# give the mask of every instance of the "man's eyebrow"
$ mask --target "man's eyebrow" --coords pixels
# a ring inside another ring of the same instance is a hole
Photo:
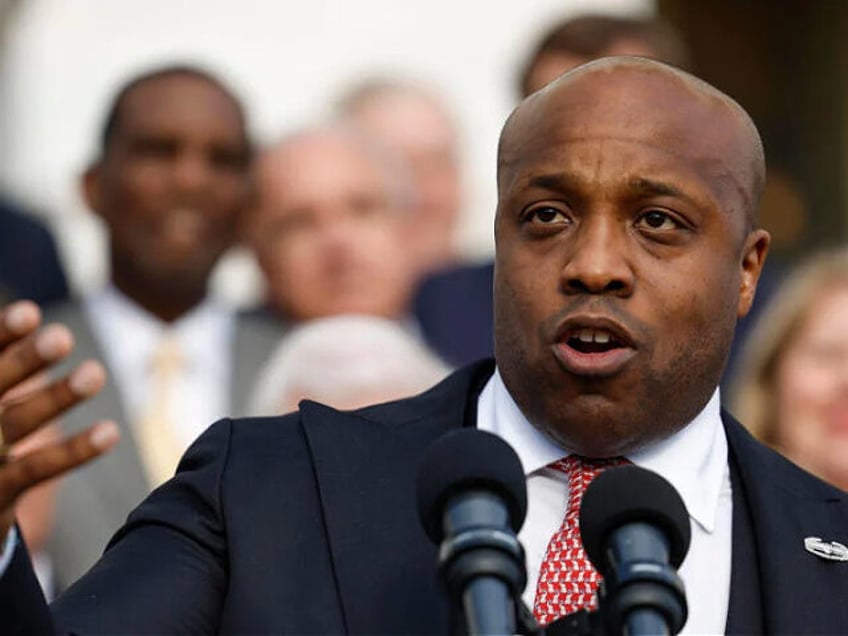
[[[569,180],[560,174],[545,174],[535,176],[528,180],[527,185],[529,187],[537,187],[549,190],[560,191],[569,190]]]
[[[630,182],[630,186],[640,195],[669,196],[691,199],[691,197],[678,188],[668,183],[662,182],[640,177],[634,179]]]
[[[666,196],[673,197],[695,203],[699,203],[699,198],[666,181],[661,181],[644,177],[635,177],[627,182],[627,186],[631,195],[638,197]],[[562,173],[551,173],[533,176],[526,183],[526,187],[536,187],[556,192],[565,193],[573,191],[575,176]]]

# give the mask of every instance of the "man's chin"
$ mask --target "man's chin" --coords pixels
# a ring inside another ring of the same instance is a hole
[[[588,415],[570,417],[567,423],[552,423],[543,427],[542,432],[559,446],[571,452],[588,457],[602,458],[620,456],[637,451],[647,443],[645,432],[634,429],[631,423]]]

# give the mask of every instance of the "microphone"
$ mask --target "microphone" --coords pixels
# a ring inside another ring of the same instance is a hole
[[[691,537],[688,513],[680,496],[670,483],[654,472],[634,466],[607,469],[587,487],[580,511],[580,531],[586,554],[603,578],[599,593],[599,611],[609,633],[636,634],[676,634],[683,628],[688,614],[684,585],[676,571],[687,553]]]
[[[419,466],[417,484],[418,511],[423,526],[430,539],[440,547],[438,560],[440,578],[455,608],[462,607],[468,634],[514,634],[516,630],[516,610],[526,579],[523,550],[515,535],[522,525],[526,512],[526,491],[524,471],[514,450],[504,441],[495,435],[474,429],[459,429],[441,437],[426,449]]]

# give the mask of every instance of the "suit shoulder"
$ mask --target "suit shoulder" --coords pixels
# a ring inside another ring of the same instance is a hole
[[[416,300],[421,303],[447,296],[452,297],[457,294],[465,294],[470,293],[475,296],[481,293],[486,294],[491,294],[491,286],[494,273],[494,264],[490,262],[478,264],[466,264],[435,272],[423,280],[416,293]]]
[[[476,421],[476,402],[480,392],[494,371],[494,360],[486,359],[466,366],[450,374],[431,388],[417,395],[381,404],[366,407],[352,412],[358,417],[380,423],[404,423],[422,419],[447,418],[454,420],[456,426],[461,426],[465,422]]]
[[[43,308],[43,316],[44,322],[50,321],[63,322],[61,323],[70,322],[76,324],[85,320],[85,316],[82,304],[78,301],[74,300],[60,302],[51,304]]]
[[[273,464],[301,453],[305,446],[305,439],[299,411],[283,415],[255,417],[230,418],[217,422],[210,427],[207,432],[217,438],[219,446],[226,435],[227,453],[231,459],[243,460],[250,463],[266,456]],[[225,428],[226,432],[212,432],[216,428]]]
[[[260,336],[279,337],[285,333],[286,329],[282,322],[276,319],[270,314],[266,312],[240,312],[235,315],[235,325],[238,330],[255,334]]]

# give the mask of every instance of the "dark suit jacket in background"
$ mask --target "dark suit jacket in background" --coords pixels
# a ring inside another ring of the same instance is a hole
[[[63,589],[89,569],[101,554],[110,537],[126,520],[129,512],[151,491],[121,396],[113,380],[109,380],[101,392],[63,416],[62,425],[67,432],[76,432],[100,419],[113,419],[119,424],[122,436],[118,446],[108,455],[70,475],[63,480],[59,494],[56,526],[48,548],[58,585]],[[230,395],[231,415],[247,415],[247,401],[252,393],[258,372],[283,335],[277,323],[257,317],[240,316],[236,318],[232,348],[233,363]],[[69,302],[57,306],[45,313],[46,322],[63,322],[74,334],[76,345],[72,354],[55,372],[62,375],[86,358],[95,358],[107,365],[107,374],[112,375],[80,303]]]
[[[491,357],[494,353],[493,334],[493,278],[494,266],[492,262],[482,264],[457,266],[432,275],[423,281],[415,295],[413,310],[425,341],[441,357],[455,368],[483,358]]]
[[[33,217],[19,210],[8,201],[0,197],[0,300],[4,304],[12,300],[26,298],[43,305],[68,298],[68,286],[53,237],[46,227]]]
[[[136,510],[94,569],[53,604],[53,614],[60,631],[123,633],[447,633],[448,609],[435,580],[436,551],[420,528],[415,507],[415,477],[419,455],[428,444],[451,429],[475,423],[476,399],[493,368],[491,361],[463,369],[421,396],[347,414],[305,401],[298,413],[278,418],[218,422],[205,433],[183,459],[178,476],[156,491]],[[845,494],[815,479],[752,439],[733,418],[725,417],[734,487],[733,559],[729,632],[835,633],[848,631],[848,563],[827,562],[804,551],[803,540],[810,535],[848,543],[848,507]],[[13,566],[0,581],[0,613],[6,624],[25,631],[45,624],[47,609],[30,579],[27,562],[17,554]]]

